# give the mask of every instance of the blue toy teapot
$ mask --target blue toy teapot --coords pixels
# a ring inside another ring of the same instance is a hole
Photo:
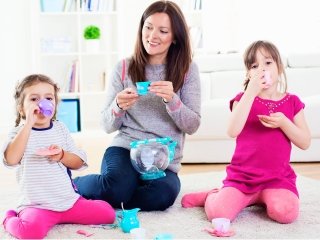
[[[116,213],[116,218],[119,226],[122,230],[125,233],[129,233],[131,229],[140,227],[140,225],[139,221],[137,217],[137,214],[140,209],[141,208],[133,208],[135,209],[127,210],[126,209],[118,210]]]

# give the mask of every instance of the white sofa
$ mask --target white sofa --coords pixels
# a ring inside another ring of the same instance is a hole
[[[188,136],[185,145],[184,157],[183,162],[188,163],[207,163],[230,162],[235,146],[235,140],[227,136],[226,132],[228,120],[230,114],[229,105],[229,101],[237,93],[243,89],[243,82],[245,74],[245,70],[241,54],[234,53],[230,54],[200,55],[194,57],[199,67],[202,91],[202,120],[200,128],[194,135]],[[286,71],[288,82],[288,92],[297,94],[306,105],[305,110],[305,115],[311,132],[312,140],[310,148],[305,151],[293,146],[291,159],[295,162],[299,162],[320,161],[320,53],[312,53],[308,54],[291,54],[282,58],[286,67]]]
[[[243,89],[242,85],[245,74],[242,57],[240,54],[220,54],[216,55],[201,55],[194,57],[199,67],[202,89],[202,121],[199,130],[193,135],[186,137],[183,163],[209,163],[230,162],[235,146],[235,140],[228,137],[226,133],[228,119],[230,114],[229,105],[229,101],[237,93]],[[293,54],[283,58],[285,64],[288,81],[288,91],[298,95],[306,105],[305,112],[306,118],[310,128],[312,136],[312,143],[309,149],[304,151],[293,146],[292,157],[292,161],[320,161],[320,53],[318,54]],[[81,122],[84,128],[82,132],[73,134],[75,140],[88,154],[90,161],[95,161],[100,162],[106,148],[109,144],[114,134],[107,134],[99,128],[100,112],[103,106],[105,99],[105,93],[93,97],[88,96],[93,102],[87,101],[86,113],[91,117],[86,117],[87,121]]]

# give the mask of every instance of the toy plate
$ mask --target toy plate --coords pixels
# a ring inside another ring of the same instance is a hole
[[[51,150],[46,148],[43,148],[36,150],[35,154],[37,155],[44,156],[48,156],[55,155],[61,152],[61,149],[51,149]]]

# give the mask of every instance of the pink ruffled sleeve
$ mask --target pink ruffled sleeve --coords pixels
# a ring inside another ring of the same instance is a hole
[[[294,115],[295,115],[303,109],[305,108],[305,104],[301,101],[299,97],[295,95],[290,96],[292,97],[293,101],[294,111]]]
[[[231,99],[229,103],[229,108],[231,112],[232,110],[232,109],[234,101],[238,101],[236,102],[240,101],[241,97],[243,96],[244,92],[242,92],[238,93],[233,99]]]

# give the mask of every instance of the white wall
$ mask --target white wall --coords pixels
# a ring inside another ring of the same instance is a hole
[[[0,27],[1,31],[0,44],[1,79],[0,84],[0,101],[1,105],[0,116],[0,133],[7,132],[9,127],[13,127],[14,123],[14,101],[13,96],[15,83],[26,75],[31,72],[31,52],[30,45],[31,47],[30,33],[29,0],[12,0],[8,1],[1,1],[0,16]]]
[[[138,28],[139,26],[139,22],[141,18],[143,13],[147,7],[158,0],[139,0],[135,1],[129,0],[117,0],[118,2],[117,6],[119,13],[120,34],[119,43],[121,47],[120,49],[122,58],[125,57],[131,56],[134,50],[135,45],[136,41]],[[180,7],[184,7],[183,6],[184,1],[190,1],[188,0],[170,0],[177,3]]]
[[[229,0],[202,0],[204,8],[203,12],[204,44],[207,50],[224,52],[232,50],[243,51],[251,42],[259,39],[272,41],[279,48],[280,52],[290,52],[297,51],[301,52],[310,51],[316,51],[320,52],[320,31],[318,30],[320,25],[320,2],[316,0]]]
[[[119,35],[121,36],[119,39],[119,44],[122,58],[125,57],[131,56],[134,50],[139,23],[141,17],[145,9],[153,2],[156,0],[140,0],[136,1],[126,0],[120,0],[117,6],[120,10],[122,12],[118,15],[120,16],[119,21],[120,28]]]
[[[242,51],[251,41],[259,39],[266,39],[275,43],[279,48],[281,52],[304,51],[320,51],[320,33],[319,29],[320,23],[320,1],[315,0],[218,0],[203,0],[203,11],[204,45],[207,51],[224,51],[235,50]],[[0,25],[1,29],[0,46],[1,79],[0,86],[0,100],[1,104],[0,119],[0,134],[14,124],[14,112],[13,93],[15,83],[26,75],[31,73],[33,64],[31,37],[31,8],[40,0],[12,0],[1,2],[0,15]],[[140,18],[146,7],[156,0],[118,0],[118,9],[121,9],[119,43],[122,57],[130,56],[133,51]],[[174,0],[179,3],[185,0]]]

